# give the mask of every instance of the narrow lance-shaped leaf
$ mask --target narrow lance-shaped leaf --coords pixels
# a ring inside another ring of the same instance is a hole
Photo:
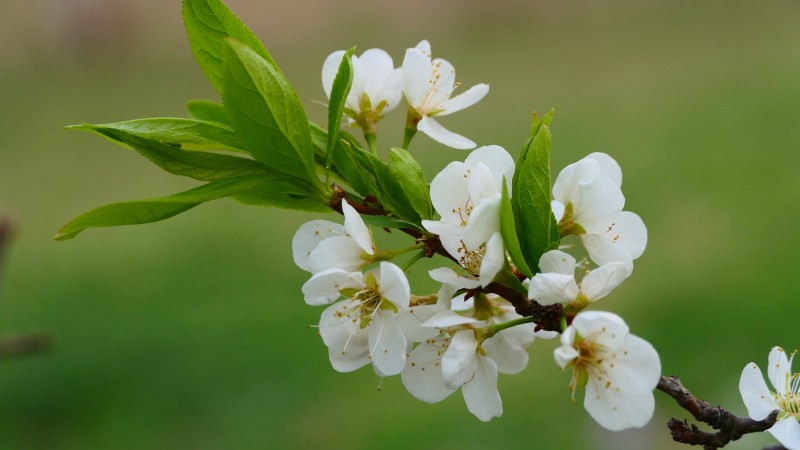
[[[244,152],[244,144],[238,140],[232,128],[219,123],[192,119],[176,118],[147,118],[106,124],[76,126],[67,128],[82,128],[91,127],[95,129],[116,130],[132,136],[143,138],[188,150],[224,150],[240,152]]]
[[[118,203],[103,206],[80,215],[62,227],[55,238],[60,241],[74,238],[80,232],[91,227],[105,227],[149,223],[162,220],[176,215],[205,202],[226,197],[258,187],[269,180],[262,176],[248,176],[215,181],[193,189],[167,197]]]
[[[124,127],[116,127],[117,124],[101,125],[84,125],[69,127],[69,129],[83,130],[95,133],[116,143],[133,149],[162,169],[176,175],[185,176],[204,181],[209,181],[240,176],[272,173],[276,173],[261,163],[251,159],[214,153],[194,151],[187,151],[159,142],[126,132]],[[306,191],[311,191],[310,187],[306,187]]]
[[[255,159],[280,172],[305,180],[324,198],[330,193],[317,177],[308,121],[297,95],[287,79],[262,57],[240,42],[228,38],[225,52],[223,97],[226,113],[233,123],[236,134],[243,140],[248,151]]]
[[[261,42],[238,17],[231,12],[220,0],[183,0],[183,18],[192,51],[199,65],[215,88],[222,94],[223,88],[223,67],[224,42],[226,38],[234,38],[249,47],[267,61],[276,71],[280,72],[277,65]]]
[[[426,183],[422,169],[419,164],[407,150],[400,148],[392,148],[389,153],[390,159],[390,170],[409,202],[422,219],[431,219],[433,216],[433,209],[430,197],[428,184]]]
[[[552,227],[556,226],[551,206],[550,161],[549,155],[551,142],[551,135],[547,125],[542,124],[536,135],[528,140],[522,151],[515,175],[514,195],[512,201],[513,212],[517,223],[517,233],[524,258],[530,269],[538,268],[538,261],[541,255],[559,242],[552,239]]]
[[[519,271],[529,278],[535,274],[529,267],[524,257],[517,232],[517,227],[512,205],[511,198],[508,192],[507,184],[504,177],[502,186],[501,209],[501,232],[504,243],[511,259]]]
[[[328,113],[328,136],[326,150],[325,168],[326,170],[326,184],[327,184],[333,156],[338,138],[346,100],[351,88],[353,77],[352,57],[355,49],[351,48],[344,54],[332,86],[329,102]]]

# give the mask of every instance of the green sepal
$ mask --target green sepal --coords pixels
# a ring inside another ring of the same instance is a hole
[[[407,150],[400,148],[393,148],[389,150],[390,164],[390,170],[394,178],[400,186],[412,206],[422,219],[431,219],[433,216],[433,209],[430,197],[428,184],[426,183],[422,169],[417,161]]]
[[[243,140],[248,151],[254,158],[275,170],[307,181],[323,197],[329,195],[329,191],[319,180],[316,173],[314,157],[308,121],[297,94],[287,79],[263,57],[239,41],[227,38],[226,43],[223,69],[224,85],[223,99],[226,113],[232,122],[236,133]]]
[[[226,126],[231,129],[233,128],[230,120],[225,111],[223,104],[206,100],[194,100],[187,103],[187,111],[190,117],[196,120],[211,122],[215,122]]]
[[[538,272],[538,261],[543,253],[558,246],[558,229],[551,207],[550,157],[551,135],[548,126],[542,121],[536,127],[538,131],[524,145],[517,163],[512,185],[514,194],[511,202],[522,254],[529,268]]]
[[[62,227],[55,236],[55,240],[65,240],[74,238],[79,232],[92,227],[107,227],[148,223],[159,221],[171,217],[188,210],[202,203],[230,196],[253,189],[270,182],[269,177],[259,176],[245,176],[214,181],[196,188],[166,197],[151,199],[118,203],[106,205],[87,212],[75,218]]]
[[[271,65],[276,71],[280,72],[279,68],[265,47],[246,25],[219,0],[183,0],[183,17],[190,45],[195,58],[208,79],[221,94],[224,89],[224,82],[223,67],[225,39],[234,38],[253,50]]]
[[[326,156],[325,160],[326,178],[327,180],[327,171],[330,170],[334,152],[338,141],[339,130],[341,123],[347,97],[350,91],[353,79],[353,73],[352,58],[355,48],[351,48],[345,52],[332,85],[329,102],[328,111],[328,133],[326,147]]]
[[[509,194],[505,177],[504,176],[502,185],[501,208],[501,215],[500,219],[501,229],[501,234],[506,248],[513,263],[519,271],[529,278],[533,276],[533,272],[529,267],[524,257],[517,233],[517,227],[512,204]]]

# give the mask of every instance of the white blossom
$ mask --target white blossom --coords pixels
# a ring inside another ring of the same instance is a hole
[[[647,243],[647,230],[640,217],[634,213],[622,210],[626,201],[621,191],[622,173],[616,161],[605,153],[592,153],[581,160],[564,168],[558,176],[553,187],[553,202],[552,207],[562,233],[575,234],[579,235],[591,258],[598,266],[618,261],[624,262],[632,271],[632,261],[642,255]]]
[[[336,223],[322,220],[315,220],[303,224],[294,235],[292,242],[293,255],[296,265],[302,269],[315,274],[327,269],[337,268],[349,272],[360,271],[369,261],[370,256],[374,254],[374,245],[370,231],[354,208],[346,202],[342,202],[342,209],[345,220],[344,226]]]
[[[740,379],[739,388],[750,418],[757,420],[763,420],[773,411],[778,410],[777,422],[768,431],[785,447],[791,450],[800,450],[800,424],[797,419],[800,415],[800,374],[791,372],[791,368],[794,352],[788,359],[785,350],[776,346],[771,351],[768,358],[768,377],[775,391],[770,391],[758,366],[751,362],[744,368]]]
[[[368,272],[364,275],[348,273],[339,269],[330,269],[314,275],[302,288],[308,303],[310,298],[322,304],[332,302],[341,295],[348,298],[330,306],[323,312],[319,325],[320,334],[329,351],[329,357],[334,368],[341,372],[353,371],[371,362],[379,375],[388,376],[400,373],[405,366],[407,341],[396,319],[397,313],[408,309],[410,300],[410,286],[401,268],[389,262],[381,262],[379,269]]]
[[[457,260],[470,273],[479,277],[482,286],[486,286],[502,268],[505,262],[505,250],[500,231],[500,208],[502,187],[504,178],[510,196],[511,193],[511,181],[514,171],[514,160],[502,147],[493,145],[481,147],[471,152],[464,162],[451,162],[432,180],[430,189],[432,205],[440,216],[439,221],[423,220],[422,225],[429,231],[438,235],[446,251]]]
[[[411,109],[418,115],[417,129],[438,142],[457,149],[468,149],[476,147],[474,142],[445,128],[435,120],[433,116],[445,116],[466,108],[480,101],[488,92],[489,88],[488,84],[478,84],[457,96],[450,98],[458,85],[455,80],[455,70],[450,63],[442,59],[432,59],[430,44],[423,39],[416,47],[407,50],[402,66],[402,81],[403,91]]]
[[[530,324],[501,330],[488,339],[483,338],[490,324],[506,322],[519,317],[505,301],[484,297],[490,302],[493,313],[488,322],[451,311],[441,311],[422,325],[439,330],[439,334],[421,343],[409,353],[406,367],[401,374],[402,381],[410,393],[417,399],[431,403],[441,401],[460,387],[469,411],[484,422],[502,414],[502,403],[497,386],[498,372],[513,374],[518,373],[526,367],[528,360],[526,348],[534,339],[534,325]]]
[[[352,56],[353,77],[350,91],[345,102],[345,113],[351,121],[357,123],[366,130],[371,129],[384,113],[391,111],[398,105],[402,97],[402,76],[400,68],[395,68],[391,56],[382,49],[370,49],[358,56]],[[322,72],[322,82],[326,95],[330,98],[331,90],[345,51],[339,50],[329,55],[324,62]]]
[[[574,257],[559,250],[551,250],[542,255],[539,261],[540,272],[531,279],[529,287],[529,297],[544,306],[560,303],[575,303],[582,307],[601,299],[606,296],[623,281],[629,274],[624,262],[612,262],[590,271],[582,278],[580,282],[576,281],[575,273],[578,265]]]
[[[584,406],[595,421],[605,428],[614,431],[635,427],[641,427],[648,423],[654,413],[654,400],[653,391],[659,380],[661,368],[657,352],[649,343],[638,337],[629,333],[628,327],[620,317],[612,313],[599,311],[585,311],[578,314],[562,335],[561,341],[562,345],[555,350],[554,354],[557,365],[562,368],[572,367],[573,371],[570,387],[574,395],[576,388],[585,386]]]

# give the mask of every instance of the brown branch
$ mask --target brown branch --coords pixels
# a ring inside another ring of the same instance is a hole
[[[7,336],[0,339],[0,359],[7,358],[25,356],[32,354],[45,352],[51,349],[53,345],[53,340],[50,335],[42,333],[32,333],[30,334]]]
[[[719,406],[715,406],[699,399],[684,387],[677,376],[665,377],[661,376],[657,388],[673,398],[681,407],[689,412],[698,421],[707,424],[718,432],[706,432],[701,430],[694,424],[690,425],[686,420],[670,419],[667,425],[671,432],[674,441],[691,445],[703,446],[704,450],[712,450],[724,447],[730,442],[739,439],[745,434],[764,431],[772,427],[776,422],[778,411],[774,411],[767,418],[759,421],[744,417],[737,416]]]

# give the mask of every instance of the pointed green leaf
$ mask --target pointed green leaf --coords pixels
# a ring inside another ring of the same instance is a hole
[[[211,122],[215,122],[226,126],[232,129],[232,125],[225,111],[223,104],[204,100],[195,100],[187,103],[187,110],[190,117],[196,120]]]
[[[351,48],[344,54],[332,86],[328,109],[328,137],[327,141],[325,165],[326,171],[330,171],[333,154],[337,142],[346,100],[351,88],[353,77],[353,72],[352,59],[354,48]]]
[[[319,180],[316,174],[314,157],[308,121],[296,93],[286,78],[257,53],[240,42],[228,38],[225,54],[225,62],[223,67],[224,87],[223,97],[225,109],[233,124],[236,133],[244,142],[248,151],[255,159],[280,172],[305,180],[324,196],[328,190]]]
[[[272,66],[276,71],[280,72],[277,65],[263,45],[247,26],[237,17],[219,0],[183,0],[183,17],[190,45],[195,58],[207,77],[221,94],[223,90],[223,67],[224,42],[226,38],[234,38],[251,48]]]
[[[90,131],[121,145],[133,149],[165,171],[176,175],[185,176],[204,181],[209,181],[247,175],[268,174],[278,174],[266,166],[251,159],[207,152],[188,151],[132,134],[110,125],[86,125],[68,127],[72,129]],[[305,189],[311,193],[310,186]]]
[[[261,191],[248,192],[234,195],[232,198],[240,203],[248,205],[271,207],[309,212],[330,212],[331,208],[329,205],[322,203],[319,199],[306,197],[295,196],[278,193],[271,193],[265,190]]]
[[[262,176],[246,176],[215,181],[193,189],[167,197],[106,205],[90,211],[77,217],[62,227],[56,236],[55,240],[65,240],[74,238],[80,232],[91,227],[105,227],[149,223],[169,218],[205,202],[222,198],[250,190],[269,182],[269,179]]]
[[[520,272],[529,278],[533,276],[533,273],[525,260],[517,233],[516,223],[511,200],[509,196],[506,182],[504,177],[502,186],[501,209],[501,233],[507,250],[512,261]]]
[[[362,215],[361,217],[367,225],[379,228],[396,229],[413,229],[422,232],[426,231],[419,225],[408,221],[400,220],[385,216]]]
[[[146,118],[115,123],[92,125],[86,124],[67,128],[85,129],[90,128],[96,131],[103,129],[109,132],[115,130],[125,134],[163,143],[175,147],[187,150],[224,150],[240,152],[244,152],[244,144],[240,142],[231,128],[220,123],[180,118]]]
[[[559,241],[553,240],[552,228],[557,227],[551,207],[550,156],[551,135],[547,125],[542,123],[536,135],[528,140],[522,150],[515,174],[515,184],[513,188],[512,204],[514,216],[517,222],[517,231],[523,256],[529,268],[538,270],[538,261],[542,254],[557,245]]]
[[[397,181],[409,202],[422,219],[431,219],[433,216],[433,209],[430,197],[428,184],[426,183],[422,169],[419,164],[407,150],[400,148],[392,148],[389,153],[390,159],[390,170],[394,177]]]

